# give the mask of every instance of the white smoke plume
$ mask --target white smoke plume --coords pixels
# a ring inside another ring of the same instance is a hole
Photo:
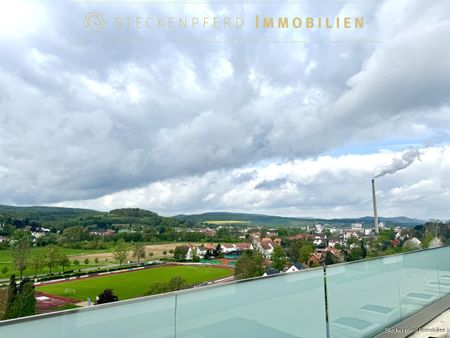
[[[417,149],[411,148],[403,154],[401,158],[394,158],[389,166],[384,167],[374,178],[376,178],[389,174],[393,174],[398,171],[406,168],[410,166],[416,159],[420,159],[421,152]]]

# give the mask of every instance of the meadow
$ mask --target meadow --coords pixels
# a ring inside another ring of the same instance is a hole
[[[155,282],[168,282],[172,277],[179,276],[186,280],[188,284],[197,284],[206,281],[218,279],[230,276],[234,273],[231,269],[225,269],[206,266],[167,266],[115,274],[72,281],[56,283],[37,287],[36,291],[73,298],[77,299],[81,301],[86,301],[88,297],[94,302],[97,295],[107,288],[111,288],[120,300],[134,298],[142,296],[150,289],[150,285]]]
[[[98,254],[106,252],[111,251],[111,249],[82,249],[60,248],[61,252],[69,256],[70,261],[72,262],[76,259],[79,260],[80,264],[79,266],[72,265],[64,269],[67,270],[71,270],[76,269],[93,267],[98,266],[105,265],[105,261],[96,264],[92,258],[88,264],[84,264],[85,257],[82,255],[93,254]],[[12,259],[11,255],[12,251],[11,249],[6,249],[4,250],[0,250],[0,279],[9,278],[12,273],[19,274],[19,272],[15,270],[12,263]],[[36,247],[31,249],[31,253],[30,257],[38,255],[44,254],[46,249],[43,247]],[[24,271],[24,276],[30,276],[34,275],[30,264],[29,268]],[[49,273],[49,267],[43,267],[39,270],[39,274]],[[52,273],[60,272],[63,269],[59,266],[57,266],[52,269]],[[5,267],[7,272],[3,272]]]

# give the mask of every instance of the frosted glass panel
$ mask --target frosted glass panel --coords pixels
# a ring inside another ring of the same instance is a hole
[[[284,274],[279,276],[208,289],[201,292],[182,294],[177,297],[177,337],[216,338],[243,337],[274,338],[309,337],[319,338],[326,337],[326,328],[323,271],[320,269],[312,271]]]
[[[151,337],[155,338],[170,337],[174,335],[175,296],[121,303],[106,307],[100,308],[94,306],[85,310],[77,312],[70,311],[66,314],[37,320],[25,321],[10,325],[0,326],[0,337],[15,338],[31,337],[36,338],[145,338]]]
[[[37,316],[23,320],[0,322],[0,338],[21,338],[25,337],[42,338],[178,338],[227,338],[231,337],[286,338],[326,338],[325,294],[323,269],[319,268],[295,273],[281,274],[276,276],[206,288],[188,290],[177,293],[137,300],[126,301],[106,306],[96,306],[49,316]],[[372,260],[329,266],[326,272],[327,300],[329,333],[331,338],[353,338],[372,337],[450,293],[450,246],[438,249],[414,252],[402,255],[389,256]]]
[[[412,314],[432,303],[438,300],[440,296],[439,285],[439,279],[437,271],[437,263],[436,250],[428,250],[426,251],[420,251],[398,256],[398,270],[400,294],[401,310],[403,319],[408,317]]]
[[[436,250],[438,269],[439,278],[440,286],[440,291],[441,297],[450,293],[450,247],[443,247]]]
[[[365,261],[344,265],[331,266],[327,268],[327,277],[328,313],[329,317],[330,337],[348,338],[355,337],[372,337],[401,319],[398,288],[397,265],[397,257],[393,256],[375,260]]]

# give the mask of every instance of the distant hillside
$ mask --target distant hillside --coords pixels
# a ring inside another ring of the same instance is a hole
[[[357,218],[330,219],[290,217],[285,217],[265,215],[240,213],[222,212],[210,212],[206,213],[189,215],[181,215],[173,216],[181,220],[187,220],[195,222],[222,221],[238,221],[249,222],[255,225],[281,226],[298,225],[313,225],[317,223],[324,223],[336,225],[349,225],[358,222],[362,223],[367,227],[372,227],[373,223],[373,217],[368,216]],[[381,217],[378,220],[386,225],[413,226],[423,224],[425,223],[425,221],[401,216],[389,218]]]
[[[0,205],[0,221],[6,222],[8,220],[29,220],[29,222],[37,222],[40,226],[49,227],[55,229],[62,229],[71,226],[79,225],[83,226],[96,225],[99,227],[109,227],[114,224],[139,224],[159,227],[176,226],[191,226],[198,222],[219,221],[234,221],[249,222],[254,225],[280,226],[299,225],[313,225],[317,223],[325,223],[345,226],[357,222],[362,222],[366,227],[371,227],[373,223],[373,217],[369,217],[337,219],[328,219],[273,216],[269,215],[223,212],[213,212],[194,215],[180,215],[172,217],[165,217],[151,211],[135,208],[127,208],[111,210],[110,212],[103,212],[87,209],[49,207],[36,206],[26,207],[20,207]],[[399,217],[387,218],[381,217],[379,220],[387,225],[414,226],[426,223],[421,220],[404,217]]]
[[[85,209],[33,206],[29,207],[20,207],[0,205],[0,221],[9,224],[13,224],[17,227],[21,227],[33,223],[38,225],[56,230],[60,230],[72,226],[90,226],[94,225],[101,228],[108,228],[115,224],[137,224],[161,227],[174,226],[181,226],[183,222],[174,218],[160,216],[153,212],[141,209],[135,208],[116,209],[109,212],[103,212],[87,209]]]
[[[0,216],[7,217],[21,218],[23,219],[28,218],[34,220],[53,220],[59,218],[72,218],[76,217],[97,216],[104,214],[104,213],[95,210],[87,209],[71,208],[55,207],[35,206],[23,207],[0,205]]]

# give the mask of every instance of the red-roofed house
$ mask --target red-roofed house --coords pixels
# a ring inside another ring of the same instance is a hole
[[[322,257],[323,257],[322,253],[318,252],[315,252],[310,255],[307,260],[307,264],[311,267],[320,266],[322,262]]]

